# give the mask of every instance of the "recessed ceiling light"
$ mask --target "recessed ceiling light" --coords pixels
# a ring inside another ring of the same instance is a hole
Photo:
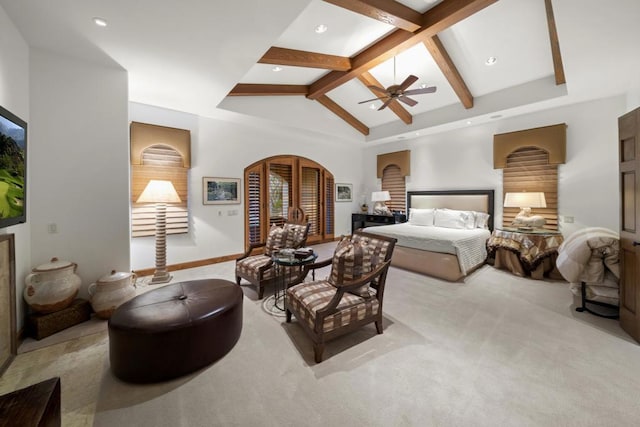
[[[94,24],[100,27],[105,27],[107,26],[107,22],[105,19],[98,17],[94,17],[93,20]]]
[[[489,66],[493,65],[497,62],[497,58],[493,56],[490,57],[486,59],[488,60],[485,61],[485,65]]]
[[[472,123],[472,121],[467,121],[466,123],[467,125],[471,125]]]
[[[328,27],[327,26],[323,24],[320,24],[315,27],[315,32],[319,34],[325,33],[328,29]]]
[[[283,68],[279,66],[276,66],[272,68],[272,71],[275,72],[279,72],[283,70]]]
[[[427,88],[427,84],[425,83],[424,83],[420,85],[420,88]]]
[[[376,109],[376,107],[375,103],[371,103],[369,106],[369,109],[374,110]]]
[[[415,132],[415,136],[420,136],[420,132]]]

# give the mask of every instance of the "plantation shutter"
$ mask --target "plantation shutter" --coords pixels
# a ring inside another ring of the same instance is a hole
[[[558,173],[556,164],[549,164],[549,155],[546,151],[536,147],[525,147],[517,150],[508,155],[503,172],[503,193],[512,192],[544,192],[547,208],[532,208],[532,215],[542,215],[546,219],[545,229],[558,230]],[[519,212],[520,208],[513,208],[503,207],[503,226],[509,226]]]
[[[386,202],[387,207],[391,210],[396,211],[406,211],[406,197],[405,178],[402,174],[400,169],[396,164],[385,166],[383,171],[382,182],[382,191],[389,191],[392,200]]]
[[[288,208],[292,205],[293,181],[293,173],[291,164],[270,163],[269,166],[269,186],[268,191],[269,199],[269,223],[280,226],[284,224],[288,215]]]
[[[263,229],[261,219],[264,215],[262,207],[263,207],[262,192],[263,178],[262,165],[258,166],[245,171],[245,184],[246,188],[245,195],[246,217],[246,229],[245,238],[247,245],[253,244],[257,244],[264,241],[266,233]]]
[[[314,240],[313,237],[322,235],[321,224],[321,173],[320,169],[300,160],[300,206],[303,210],[308,218],[310,225],[308,240]]]
[[[324,239],[333,238],[335,233],[334,214],[335,194],[335,182],[332,174],[325,170],[323,171],[324,177],[324,201],[325,205],[324,214]]]

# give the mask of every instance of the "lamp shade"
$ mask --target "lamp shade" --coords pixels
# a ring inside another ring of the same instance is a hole
[[[181,200],[174,187],[171,181],[163,180],[150,180],[149,182],[140,196],[137,200],[137,203],[179,203]]]
[[[372,192],[372,195],[371,200],[374,202],[383,202],[387,201],[391,199],[389,191],[374,191],[376,192]]]
[[[508,192],[505,194],[504,207],[533,208],[546,208],[546,202],[545,197],[543,192]]]

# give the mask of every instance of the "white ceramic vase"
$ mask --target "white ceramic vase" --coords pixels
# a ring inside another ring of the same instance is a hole
[[[49,263],[40,265],[33,269],[31,273],[25,279],[24,299],[34,312],[41,313],[50,313],[61,310],[69,306],[73,301],[77,294],[82,281],[79,276],[75,274],[77,268],[77,264],[72,262],[60,260],[54,257]]]
[[[136,274],[124,272],[117,272],[113,269],[111,273],[102,277],[96,282],[91,284],[88,289],[90,297],[90,302],[97,317],[104,319],[109,319],[117,307],[134,297],[137,294],[134,286],[136,278]]]

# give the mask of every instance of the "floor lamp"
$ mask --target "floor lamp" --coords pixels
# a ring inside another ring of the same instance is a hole
[[[155,264],[155,272],[149,284],[157,284],[168,283],[171,279],[166,266],[166,203],[179,203],[181,201],[171,181],[161,180],[150,180],[139,198],[137,199],[137,203],[151,203],[155,204],[156,217],[155,220],[155,245],[156,251]]]

